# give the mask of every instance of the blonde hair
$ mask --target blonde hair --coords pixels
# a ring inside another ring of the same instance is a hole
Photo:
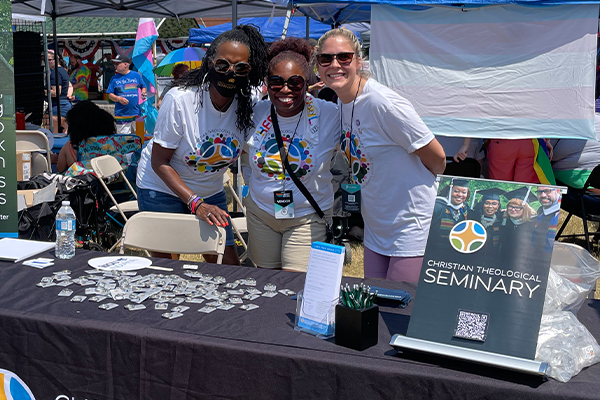
[[[322,48],[326,40],[335,37],[340,37],[344,39],[352,48],[354,52],[356,57],[362,59],[362,52],[360,43],[358,39],[354,33],[346,28],[342,27],[330,30],[320,37],[318,41],[314,53],[313,51],[312,63],[313,67],[316,63],[316,57],[322,53]],[[363,78],[367,78],[370,76],[370,72],[361,69],[359,73]]]
[[[535,210],[527,203],[524,203],[522,199],[514,198],[508,201],[507,207],[504,214],[504,218],[508,218],[510,217],[508,213],[508,207],[511,205],[519,206],[523,207],[523,213],[520,219],[526,222],[530,221],[536,214]]]

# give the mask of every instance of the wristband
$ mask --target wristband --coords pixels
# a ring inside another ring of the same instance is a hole
[[[188,207],[189,209],[192,203],[194,199],[198,197],[195,193],[192,192],[188,198],[186,203]]]
[[[196,197],[193,201],[190,208],[191,208],[192,215],[193,214],[195,214],[198,206],[204,201],[202,198],[198,197]]]

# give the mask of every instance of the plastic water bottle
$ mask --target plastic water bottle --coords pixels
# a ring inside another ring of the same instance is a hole
[[[59,210],[56,217],[56,240],[55,253],[57,258],[62,259],[69,259],[74,257],[75,253],[75,239],[76,217],[74,212],[70,205],[70,201],[63,201],[62,206]]]

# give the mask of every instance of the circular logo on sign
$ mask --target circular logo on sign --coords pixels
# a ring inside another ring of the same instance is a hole
[[[452,229],[449,235],[449,239],[451,244],[454,249],[461,253],[473,253],[481,249],[487,240],[487,233],[483,225],[476,221],[470,220],[466,220],[455,225]]]
[[[10,371],[2,369],[0,369],[0,398],[11,400],[36,400],[29,388],[17,375]]]

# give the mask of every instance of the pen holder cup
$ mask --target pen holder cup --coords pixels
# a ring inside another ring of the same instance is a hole
[[[351,309],[339,304],[336,306],[335,319],[335,343],[339,345],[361,351],[377,344],[378,340],[379,307],[376,305],[363,309]]]

